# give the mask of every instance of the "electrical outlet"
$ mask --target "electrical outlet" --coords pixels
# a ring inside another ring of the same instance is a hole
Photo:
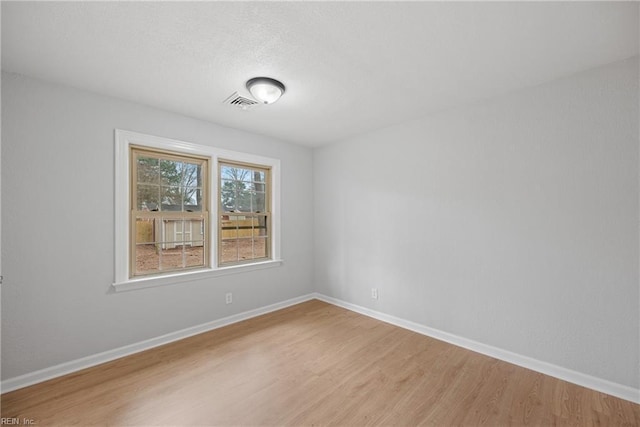
[[[376,288],[371,288],[371,298],[374,299],[378,299],[378,289]]]
[[[230,304],[232,303],[233,299],[232,293],[227,293],[226,292],[225,299],[226,304]]]

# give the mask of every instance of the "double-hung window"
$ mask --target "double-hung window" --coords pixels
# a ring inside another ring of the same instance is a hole
[[[204,267],[208,266],[209,239],[207,235],[208,225],[208,201],[209,197],[207,181],[209,162],[207,158],[158,151],[132,146],[130,156],[132,161],[131,174],[131,227],[130,248],[131,276],[139,276]]]
[[[243,164],[224,160],[219,162],[219,186],[220,204],[218,233],[219,239],[219,265],[247,262],[253,260],[268,259],[270,252],[270,209],[269,205],[270,183],[270,169],[263,166]]]
[[[115,232],[116,262],[114,286],[116,290],[128,290],[174,283],[280,265],[279,210],[279,175],[280,162],[276,159],[126,131],[116,130],[116,163]]]

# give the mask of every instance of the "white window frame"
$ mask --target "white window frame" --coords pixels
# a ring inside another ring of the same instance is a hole
[[[116,129],[115,135],[115,279],[113,286],[117,292],[166,285],[279,266],[283,263],[280,250],[281,243],[280,232],[280,160],[252,154],[227,150],[198,144]],[[209,183],[209,224],[217,224],[219,203],[217,166],[220,159],[267,166],[271,168],[271,192],[270,197],[272,222],[271,227],[271,259],[250,263],[218,267],[217,228],[211,227],[211,235],[209,255],[209,266],[201,269],[166,273],[148,276],[130,277],[130,264],[129,259],[131,178],[130,173],[130,155],[131,145],[206,157],[210,159],[211,171],[208,175]]]

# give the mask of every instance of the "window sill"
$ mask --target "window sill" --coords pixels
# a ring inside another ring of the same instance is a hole
[[[217,268],[175,273],[160,276],[144,277],[131,279],[111,284],[116,292],[121,292],[175,284],[180,283],[227,275],[236,274],[281,266],[285,262],[280,259],[278,260],[271,260],[255,263],[230,266]]]

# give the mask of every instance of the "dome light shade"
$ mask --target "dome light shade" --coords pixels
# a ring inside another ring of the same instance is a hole
[[[247,81],[246,86],[249,91],[255,99],[265,104],[270,104],[275,102],[285,93],[285,86],[279,81],[271,78],[263,77],[256,77]]]

